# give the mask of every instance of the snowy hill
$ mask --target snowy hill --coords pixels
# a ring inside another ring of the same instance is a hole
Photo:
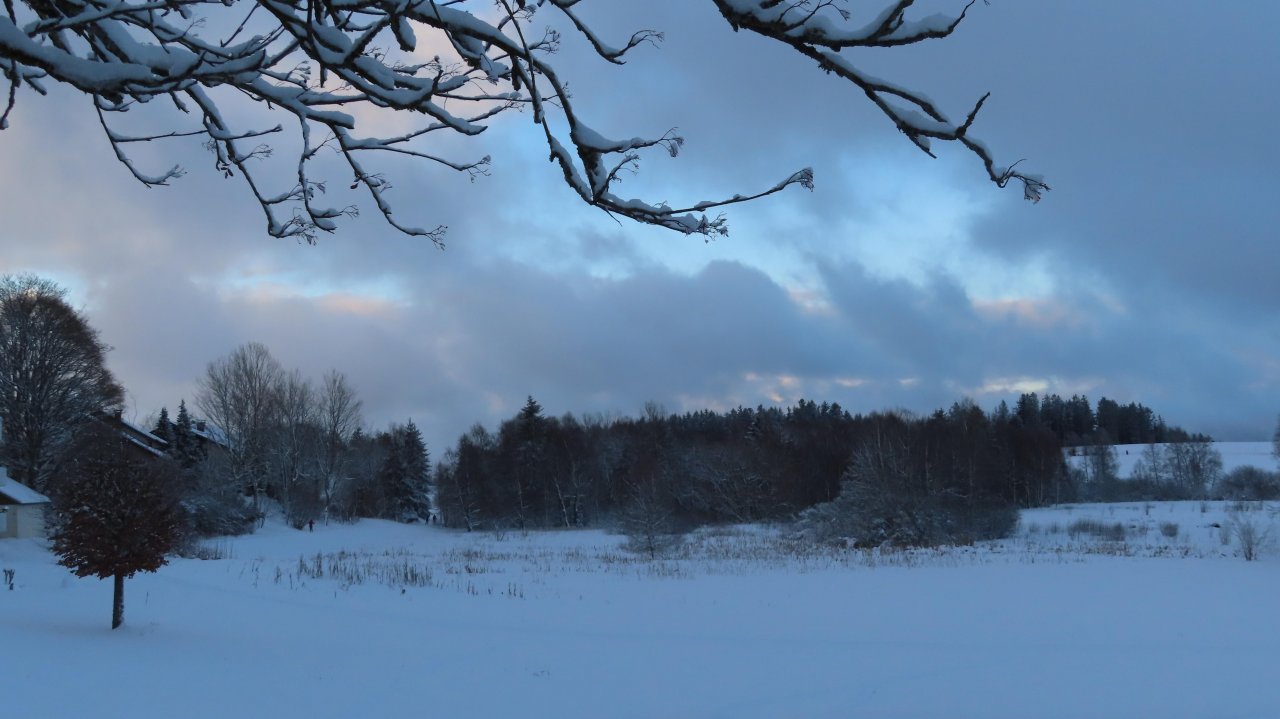
[[[1224,473],[1228,473],[1239,467],[1252,466],[1272,471],[1277,470],[1277,461],[1272,453],[1273,445],[1269,442],[1213,442],[1213,446],[1222,456]],[[1136,465],[1149,445],[1145,444],[1114,445],[1117,454],[1118,476],[1123,479],[1130,478]],[[1084,457],[1079,454],[1081,448],[1075,448],[1077,456],[1071,456],[1072,448],[1065,450],[1068,454],[1067,460],[1069,467],[1078,468],[1084,463]],[[1158,447],[1168,446],[1159,443]]]

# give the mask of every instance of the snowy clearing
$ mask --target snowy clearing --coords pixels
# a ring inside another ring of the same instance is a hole
[[[1277,525],[1274,506],[1163,502],[1059,507],[1025,511],[1017,537],[983,546],[917,552],[861,552],[800,547],[772,528],[742,527],[701,531],[674,557],[650,563],[618,549],[624,538],[595,531],[469,535],[428,527],[369,521],[300,532],[272,523],[254,535],[208,543],[223,559],[184,559],[126,583],[126,626],[109,631],[111,582],[74,578],[35,540],[0,540],[0,566],[15,571],[15,589],[0,588],[0,684],[5,717],[423,716],[644,717],[1280,717],[1280,638],[1280,557],[1264,540],[1260,561],[1245,562],[1235,528],[1250,522],[1263,535]]]
[[[1276,460],[1271,442],[1211,442],[1212,448],[1219,452],[1223,465],[1221,471],[1225,474],[1241,467],[1250,466],[1270,471],[1276,468]],[[1117,466],[1117,476],[1126,479],[1131,478],[1137,465],[1150,445],[1144,444],[1112,445],[1116,452]],[[1078,469],[1084,465],[1085,458],[1082,453],[1084,448],[1068,448],[1067,466]],[[1164,449],[1170,445],[1161,443],[1154,446]]]

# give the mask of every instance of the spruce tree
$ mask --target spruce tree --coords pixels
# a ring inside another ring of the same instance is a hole
[[[162,407],[152,433],[163,440],[168,443],[170,450],[173,450],[173,426],[167,411],[167,407]]]
[[[173,427],[173,433],[174,437],[172,455],[184,469],[191,469],[205,458],[205,450],[202,438],[195,434],[193,421],[185,405],[185,400],[181,400],[176,420]]]
[[[396,521],[405,522],[428,521],[430,516],[429,481],[429,464],[427,450],[420,432],[411,419],[405,427],[393,427],[389,435],[389,451],[379,473],[379,483],[386,501],[385,516]]]
[[[401,433],[401,457],[403,472],[401,477],[403,502],[401,511],[402,521],[429,521],[431,508],[430,497],[430,464],[428,450],[420,432],[411,418]]]

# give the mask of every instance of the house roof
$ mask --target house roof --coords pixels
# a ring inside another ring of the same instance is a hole
[[[193,422],[191,432],[193,435],[214,443],[223,447],[228,447],[230,443],[226,436],[219,427],[206,420],[198,420]]]
[[[47,497],[10,478],[2,467],[0,467],[0,504],[16,504],[23,505],[49,503],[50,501]]]
[[[169,444],[167,441],[142,427],[122,417],[118,419],[123,427],[142,437],[142,442],[145,442],[163,447]]]
[[[124,436],[127,441],[154,456],[163,458],[167,456],[164,452],[155,448],[132,436],[126,435]]]

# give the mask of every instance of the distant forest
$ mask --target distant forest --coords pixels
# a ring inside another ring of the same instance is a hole
[[[1191,434],[1179,427],[1169,425],[1151,409],[1139,403],[1122,404],[1104,397],[1099,399],[1095,408],[1091,407],[1086,396],[1074,395],[1068,400],[1052,393],[1039,398],[1035,393],[1025,393],[1017,401],[1015,415],[1026,424],[1038,422],[1055,435],[1063,445],[1068,447],[1103,444],[1136,444],[1199,441],[1211,441],[1207,435]]]
[[[1181,441],[1192,437],[1140,404],[1123,405],[1103,397],[1094,408],[1086,398],[1027,393],[1011,408],[1004,402],[989,413],[967,399],[923,417],[899,411],[852,415],[838,404],[803,400],[788,408],[762,407],[670,414],[651,404],[641,418],[613,419],[547,416],[531,396],[522,409],[492,432],[477,424],[443,455],[434,474],[439,514],[447,526],[467,529],[580,527],[613,524],[651,525],[659,520],[666,531],[706,523],[791,519],[843,495],[861,497],[860,506],[885,499],[893,506],[879,508],[876,528],[862,528],[861,535],[889,541],[916,525],[950,528],[935,540],[978,539],[1001,530],[992,526],[992,510],[1005,511],[1076,499],[1076,481],[1065,465],[1063,446],[1121,443]]]

